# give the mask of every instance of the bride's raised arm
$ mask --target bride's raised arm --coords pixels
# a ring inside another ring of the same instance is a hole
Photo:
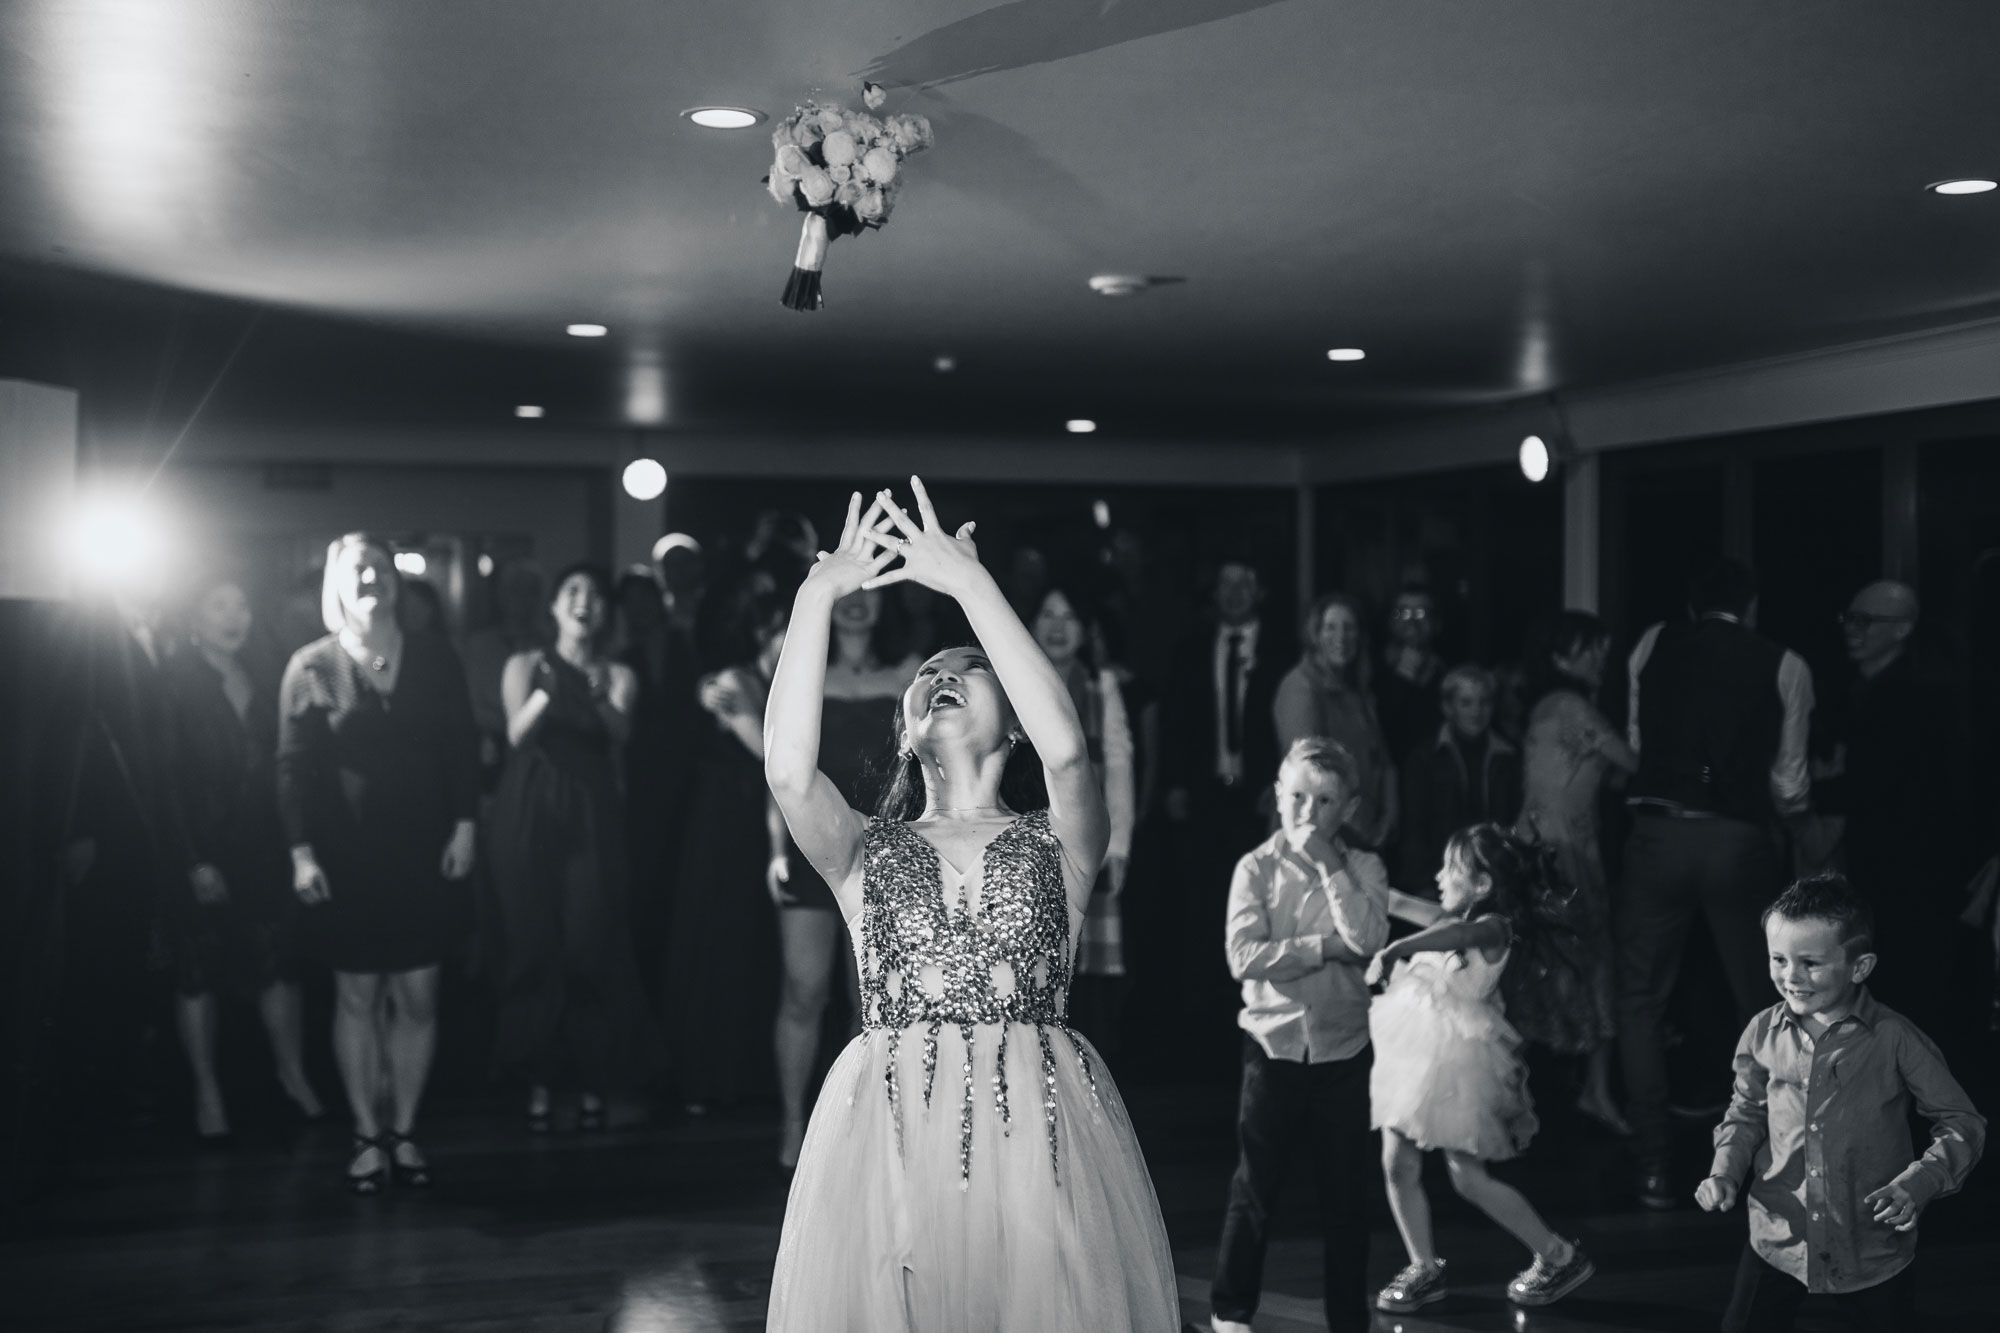
[[[1077,873],[1071,888],[1087,897],[1108,843],[1109,821],[1100,785],[1089,756],[1088,744],[1066,685],[978,558],[969,522],[952,535],[943,529],[921,479],[910,478],[919,513],[915,520],[885,491],[876,499],[900,537],[864,528],[863,539],[903,558],[903,565],[870,579],[871,588],[903,580],[915,580],[958,601],[1026,736],[1042,762],[1050,801],[1050,821]]]
[[[859,492],[852,494],[841,539],[835,551],[822,553],[798,591],[784,645],[772,679],[764,717],[764,766],[767,783],[796,843],[835,894],[845,915],[852,912],[850,881],[860,861],[865,820],[817,767],[832,607],[841,597],[862,587],[894,558],[895,551],[879,552],[865,536],[883,511],[880,500],[863,512]]]

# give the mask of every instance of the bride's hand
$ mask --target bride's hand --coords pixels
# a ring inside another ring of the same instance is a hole
[[[968,521],[953,535],[946,535],[921,479],[912,475],[911,483],[920,516],[915,520],[895,502],[887,489],[879,494],[876,500],[901,536],[877,528],[864,533],[864,539],[882,547],[890,557],[900,556],[904,562],[898,568],[874,575],[863,587],[874,588],[909,580],[956,598],[975,574],[983,571],[972,536],[976,525]]]
[[[851,494],[841,538],[833,550],[819,552],[815,566],[808,572],[805,585],[822,592],[832,601],[866,587],[898,555],[894,549],[877,549],[884,545],[888,522],[883,516],[884,499],[880,496],[864,512],[861,507],[861,497],[858,491]]]

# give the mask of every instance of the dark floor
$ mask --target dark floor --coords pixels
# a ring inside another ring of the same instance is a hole
[[[644,1122],[638,1107],[623,1107],[611,1134],[528,1139],[509,1099],[467,1092],[443,1098],[424,1130],[439,1180],[434,1191],[357,1201],[339,1188],[347,1141],[339,1127],[247,1127],[234,1149],[200,1153],[167,1129],[131,1132],[10,1219],[0,1254],[6,1328],[44,1330],[527,1330],[638,1333],[760,1328],[784,1200],[769,1114]],[[1743,1230],[1742,1215],[1712,1218],[1690,1208],[1660,1217],[1630,1208],[1620,1148],[1603,1133],[1553,1115],[1530,1157],[1507,1171],[1563,1228],[1585,1238],[1602,1275],[1554,1311],[1521,1316],[1499,1294],[1526,1257],[1502,1234],[1439,1189],[1440,1240],[1464,1291],[1421,1317],[1379,1317],[1379,1329],[1714,1330]],[[1176,1248],[1185,1317],[1205,1329],[1207,1280],[1232,1153],[1230,1090],[1132,1084],[1127,1088]],[[1993,1328],[2000,1313],[2000,1215],[1985,1188],[1940,1203],[1926,1222],[1923,1305],[1937,1329]],[[1321,1328],[1311,1198],[1288,1201],[1257,1328],[1282,1333]],[[1384,1281],[1404,1259],[1378,1193],[1373,1265]],[[1689,1177],[1698,1174],[1704,1125],[1686,1124]]]

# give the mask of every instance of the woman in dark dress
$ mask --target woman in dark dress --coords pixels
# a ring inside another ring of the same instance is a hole
[[[788,1170],[796,1165],[806,1126],[806,1097],[817,1057],[837,954],[852,962],[832,892],[785,835],[773,832],[784,840],[767,873],[767,886],[777,909],[783,974],[773,1040],[783,1118],[778,1162]],[[881,590],[862,590],[841,599],[833,606],[831,652],[825,680],[819,752],[819,766],[853,808],[872,809],[878,800],[883,777],[873,766],[893,730],[897,704],[921,661],[904,655]],[[858,1013],[858,981],[851,982]],[[775,829],[781,818],[771,806]]]
[[[545,1133],[550,1128],[551,1084],[573,1077],[580,1089],[579,1128],[601,1131],[607,1122],[603,1090],[641,1075],[658,1052],[633,955],[629,923],[627,849],[618,750],[628,736],[640,682],[631,667],[605,658],[604,643],[609,617],[608,579],[594,567],[580,564],[559,577],[550,608],[557,633],[554,649],[532,649],[511,657],[501,678],[511,751],[496,794],[490,824],[494,882],[503,941],[494,1065],[502,1076],[526,1078],[530,1086],[527,1113],[530,1132]]]
[[[770,983],[777,970],[774,912],[763,885],[765,869],[784,848],[782,823],[772,827],[762,775],[762,726],[769,678],[784,638],[784,607],[768,595],[746,599],[716,644],[733,663],[702,678],[698,694],[704,714],[677,875],[665,989],[675,1072],[685,1108],[693,1115],[740,1099],[754,1058],[771,1031],[776,999]]]
[[[300,992],[296,939],[298,904],[291,890],[284,832],[279,817],[272,770],[278,714],[271,679],[248,670],[242,656],[252,628],[252,611],[242,586],[230,577],[212,577],[197,588],[188,616],[189,645],[168,663],[166,680],[173,739],[168,763],[188,871],[183,890],[169,904],[168,921],[173,945],[178,1025],[195,1084],[197,1132],[205,1139],[223,1138],[230,1130],[217,1075],[218,991],[254,991],[282,1089],[307,1119],[325,1113],[303,1069]]]
[[[398,579],[389,551],[375,539],[352,533],[332,543],[326,563],[322,612],[330,634],[294,654],[281,685],[277,769],[279,800],[292,853],[294,890],[310,908],[309,929],[336,978],[333,1048],[355,1121],[355,1153],[346,1176],[356,1193],[375,1193],[389,1174],[410,1187],[429,1184],[428,1163],[410,1137],[434,1053],[439,966],[451,942],[454,918],[449,882],[466,878],[473,864],[478,796],[477,744],[464,672],[445,638],[403,633],[396,619]]]

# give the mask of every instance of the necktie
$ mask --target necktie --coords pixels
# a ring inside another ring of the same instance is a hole
[[[1239,631],[1232,631],[1227,635],[1223,707],[1225,716],[1225,748],[1230,755],[1240,753],[1242,748],[1241,708],[1242,662],[1243,634]]]

